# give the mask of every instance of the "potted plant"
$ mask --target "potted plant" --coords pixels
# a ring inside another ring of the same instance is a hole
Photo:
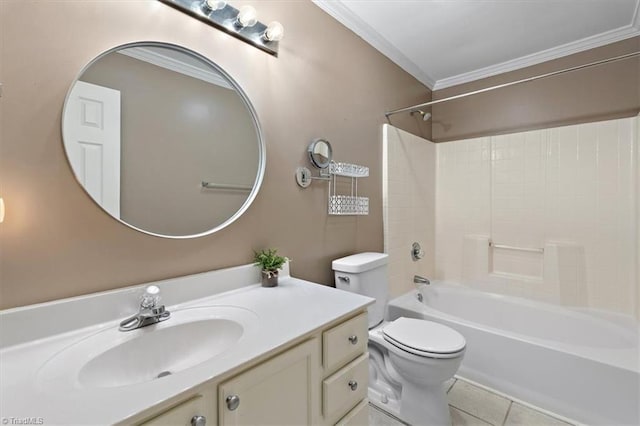
[[[262,287],[274,287],[278,285],[278,272],[289,259],[287,257],[279,256],[276,249],[266,249],[259,252],[254,251],[254,261],[256,266],[260,266],[262,270]]]

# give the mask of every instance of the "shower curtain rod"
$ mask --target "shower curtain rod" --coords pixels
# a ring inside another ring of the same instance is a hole
[[[640,51],[630,53],[626,54],[573,67],[547,73],[498,85],[461,94],[433,101],[427,102],[404,108],[394,110],[386,112],[385,116],[388,120],[390,116],[398,113],[410,111],[416,111],[417,109],[441,103],[466,97],[494,90],[549,77],[603,64],[622,60],[640,55]]]

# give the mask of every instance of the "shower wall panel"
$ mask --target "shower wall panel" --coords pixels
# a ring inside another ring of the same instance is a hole
[[[435,243],[435,204],[436,144],[386,124],[383,127],[383,194],[384,240],[385,252],[389,254],[389,272],[391,297],[396,297],[414,288],[413,275],[420,275],[430,278],[434,277]],[[424,252],[424,257],[416,262],[411,257],[411,249],[413,242],[419,242]]]
[[[467,282],[484,290],[548,301],[573,306],[587,306],[637,316],[638,294],[638,170],[637,159],[639,118],[636,117],[437,144],[436,237],[435,255],[436,277]],[[488,247],[489,240],[497,244],[534,250],[528,251]]]

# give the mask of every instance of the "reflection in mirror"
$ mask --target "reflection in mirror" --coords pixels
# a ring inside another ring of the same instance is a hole
[[[332,149],[330,143],[326,140],[320,138],[316,139],[309,145],[308,150],[310,160],[314,166],[318,168],[323,169],[327,168],[331,162],[332,156]]]
[[[78,180],[91,197],[110,215],[135,229],[155,235],[176,238],[185,238],[206,235],[224,227],[241,215],[256,196],[264,171],[264,145],[255,113],[245,94],[227,74],[214,64],[196,53],[177,46],[157,43],[136,43],[111,50],[94,59],[83,71],[69,91],[63,115],[63,138],[68,159]]]

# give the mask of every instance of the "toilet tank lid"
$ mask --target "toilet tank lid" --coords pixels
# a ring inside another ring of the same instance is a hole
[[[358,273],[367,271],[388,264],[388,254],[371,252],[366,252],[364,253],[360,253],[337,259],[332,262],[332,269],[335,271],[351,273]]]

